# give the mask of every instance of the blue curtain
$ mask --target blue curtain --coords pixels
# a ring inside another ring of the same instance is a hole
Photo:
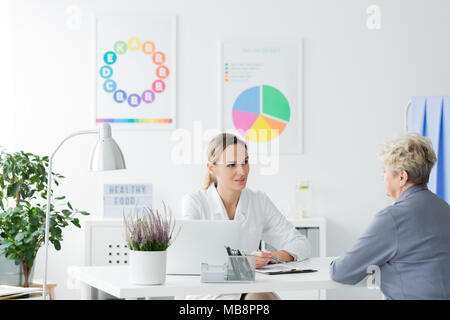
[[[409,122],[409,131],[416,132],[431,139],[434,150],[437,156],[437,162],[433,168],[430,177],[428,188],[449,203],[450,197],[450,165],[446,163],[450,160],[450,97],[412,97],[411,104]]]

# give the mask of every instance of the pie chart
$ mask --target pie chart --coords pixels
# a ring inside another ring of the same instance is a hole
[[[232,118],[235,128],[248,140],[255,142],[267,142],[281,135],[290,121],[290,107],[288,102],[283,93],[274,87],[266,85],[262,85],[249,88],[242,92],[235,101],[232,110]]]

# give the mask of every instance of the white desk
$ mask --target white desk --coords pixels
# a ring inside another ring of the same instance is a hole
[[[290,290],[295,290],[328,289],[350,287],[362,287],[366,285],[366,281],[364,280],[354,286],[345,285],[332,281],[329,275],[329,265],[334,257],[327,257],[323,258],[312,258],[294,264],[302,268],[313,269],[319,270],[313,273],[278,275],[267,275],[256,273],[256,282],[248,283],[200,283],[200,276],[184,276],[168,275],[165,284],[152,286],[141,286],[132,284],[129,279],[129,266],[101,266],[81,267],[79,277],[82,286],[81,299],[91,299],[96,297],[97,290],[101,290],[110,294],[118,298],[132,299],[140,297],[166,297],[175,296],[213,294],[225,294],[251,292],[266,292]]]

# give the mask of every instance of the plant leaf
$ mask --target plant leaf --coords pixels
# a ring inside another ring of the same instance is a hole
[[[9,243],[4,244],[0,246],[0,253],[3,253],[5,250],[6,249],[10,247],[13,243],[9,242]]]
[[[8,184],[7,191],[7,197],[16,197],[20,190],[20,183],[18,182],[16,182],[9,185]]]
[[[25,232],[22,232],[18,233],[14,239],[15,242],[20,242],[25,237],[27,233]]]
[[[77,226],[79,228],[81,228],[81,226],[78,219],[76,218],[71,221],[75,226]]]
[[[57,240],[56,240],[53,242],[55,249],[59,251],[61,249],[61,245],[59,241]]]

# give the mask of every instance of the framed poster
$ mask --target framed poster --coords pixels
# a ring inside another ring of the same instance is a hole
[[[263,150],[283,154],[299,154],[303,152],[303,143],[302,102],[303,98],[302,81],[302,43],[252,42],[225,42],[221,43],[222,60],[221,70],[222,116],[223,130],[237,134],[241,138],[247,141],[249,149],[258,154]]]
[[[175,129],[176,91],[176,72],[175,68],[176,56],[176,16],[122,16],[95,16],[95,113],[94,118],[96,123],[108,122],[117,129]]]

